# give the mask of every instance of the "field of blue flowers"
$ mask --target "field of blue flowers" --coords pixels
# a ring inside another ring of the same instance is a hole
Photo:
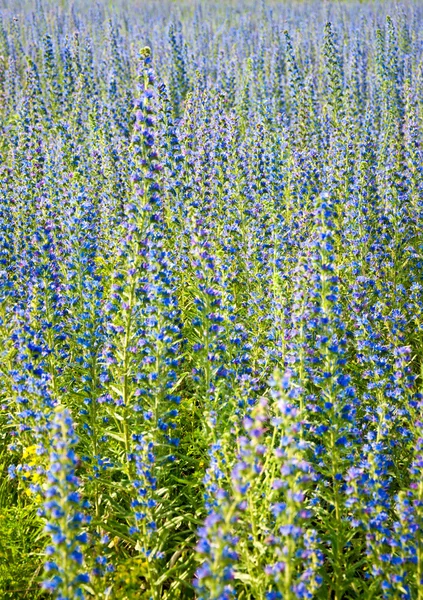
[[[242,0],[99,0],[0,0],[0,600],[290,600],[423,599],[423,4],[419,2],[287,2]]]

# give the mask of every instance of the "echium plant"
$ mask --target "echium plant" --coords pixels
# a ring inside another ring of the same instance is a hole
[[[400,491],[395,494],[392,503],[395,517],[390,529],[390,547],[385,557],[383,589],[385,598],[398,598],[405,599],[422,597],[423,571],[422,507],[423,503],[423,450],[421,410],[422,406],[422,394],[418,392],[410,403],[411,430],[414,442],[407,480],[402,483]],[[396,360],[396,368],[407,374],[407,367],[410,361],[409,349],[405,348],[400,355],[400,360]]]
[[[422,204],[421,200],[422,194],[422,152],[420,138],[418,103],[415,91],[408,79],[404,86],[405,105],[404,126],[404,132],[405,150],[404,159],[407,167],[406,176],[406,180],[410,202],[417,215],[422,213]]]
[[[229,431],[223,438],[212,444],[209,450],[209,464],[204,477],[204,501],[207,515],[198,533],[199,540],[196,549],[200,559],[201,563],[197,571],[194,583],[200,600],[229,600],[236,597],[236,582],[234,582],[234,567],[238,561],[239,555],[236,548],[239,541],[235,528],[237,520],[237,504],[231,496],[228,483],[231,455],[226,456],[230,446],[228,440],[234,436]],[[216,413],[209,415],[209,427],[214,428],[216,424]]]
[[[354,556],[354,548],[350,543],[353,536],[349,523],[345,489],[345,476],[355,460],[355,446],[358,434],[356,426],[356,394],[346,368],[348,331],[343,318],[342,300],[340,296],[334,238],[335,230],[334,220],[336,216],[333,201],[324,195],[319,200],[315,215],[316,227],[310,268],[312,273],[310,329],[313,337],[313,352],[308,361],[308,367],[312,393],[308,405],[312,412],[308,434],[315,444],[314,449],[313,465],[319,477],[315,500],[315,508],[326,546],[325,551],[332,568],[327,574],[328,578],[327,584],[337,600],[342,597],[349,584],[346,572],[352,573],[355,562],[359,560],[359,556]]]
[[[387,94],[386,98],[391,114],[397,118],[402,117],[403,111],[402,100],[400,90],[402,84],[403,74],[403,66],[402,62],[399,58],[398,49],[398,37],[396,28],[389,14],[386,19],[386,80],[387,86],[386,90]]]
[[[46,520],[45,532],[49,534],[51,542],[45,550],[49,560],[43,565],[48,577],[43,583],[43,588],[53,593],[54,598],[60,600],[85,599],[84,584],[91,582],[85,561],[83,548],[88,542],[87,526],[91,518],[86,514],[87,504],[82,498],[79,488],[79,480],[75,472],[78,460],[74,450],[77,442],[70,413],[59,405],[56,409],[55,414],[48,426],[51,437],[51,446],[48,461],[46,468],[46,482],[37,488],[42,489],[45,500],[43,507],[39,512]]]
[[[332,127],[336,130],[340,128],[344,112],[343,100],[344,92],[343,67],[341,57],[338,50],[336,38],[332,28],[332,24],[328,22],[325,27],[325,35],[323,51],[327,82],[329,88],[328,93],[329,116]]]
[[[187,50],[182,31],[182,25],[179,21],[176,25],[172,23],[169,29],[169,43],[171,50],[171,55],[172,59],[170,76],[171,78],[171,93],[174,113],[177,118],[183,113],[183,102],[189,90],[189,80],[186,66],[187,60]]]
[[[59,396],[62,392],[61,385],[62,365],[67,356],[67,350],[64,345],[65,336],[64,329],[64,288],[60,270],[60,247],[58,240],[57,221],[55,217],[54,199],[47,194],[41,194],[35,198],[38,214],[38,221],[32,237],[33,246],[32,251],[32,259],[33,263],[28,283],[27,290],[28,295],[26,311],[29,324],[46,343],[46,368],[50,375],[51,388],[55,401],[59,400]]]
[[[397,519],[394,526],[392,549],[387,562],[392,566],[386,574],[386,589],[390,597],[395,597],[395,591],[400,592],[400,598],[416,598],[420,600],[423,596],[423,541],[422,534],[423,522],[422,518],[423,498],[423,437],[418,437],[415,447],[414,458],[410,468],[410,481],[409,488],[398,493],[395,500]],[[416,433],[420,435],[422,424],[419,418],[416,423]],[[418,406],[421,411],[421,397]]]
[[[241,422],[233,422],[232,435],[225,435],[211,449],[211,462],[205,478],[207,517],[200,531],[200,540],[196,550],[204,560],[197,573],[197,585],[203,598],[230,598],[243,590],[244,597],[270,600],[275,599],[311,598],[320,586],[322,579],[319,573],[323,557],[318,545],[317,532],[311,527],[310,489],[316,476],[310,464],[305,458],[308,444],[302,439],[303,424],[298,410],[295,406],[298,390],[287,371],[283,377],[276,372],[273,383],[272,402],[262,399]],[[233,441],[237,450],[233,452]]]
[[[348,471],[346,477],[347,484],[346,491],[348,498],[346,505],[351,508],[352,515],[351,522],[352,527],[364,532],[366,561],[364,570],[365,576],[363,585],[360,593],[365,597],[371,598],[391,586],[386,579],[386,573],[391,560],[390,546],[392,542],[392,521],[390,515],[392,509],[389,489],[392,479],[390,475],[392,463],[385,440],[377,435],[373,430],[367,434],[368,441],[362,447],[362,458],[357,466],[351,467]],[[360,547],[358,535],[355,540],[356,547]]]
[[[232,389],[236,372],[244,366],[236,364],[236,356],[243,354],[241,328],[237,330],[237,326],[233,295],[230,292],[224,267],[219,258],[212,253],[212,243],[213,237],[203,218],[193,219],[190,229],[191,239],[190,258],[190,271],[195,278],[195,285],[191,285],[186,291],[190,305],[186,314],[191,318],[189,336],[192,352],[192,379],[197,389],[198,400],[201,404],[201,409],[207,412],[217,411],[219,424],[224,414],[228,414],[231,408],[225,395]],[[206,425],[205,431],[211,433]]]
[[[154,222],[161,219],[156,211],[160,199],[154,190],[156,178],[160,168],[154,146],[154,109],[149,105],[154,92],[149,89],[154,77],[152,73],[148,73],[147,64],[150,50],[146,50],[142,58],[144,67],[139,76],[139,86],[143,89],[141,98],[137,99],[135,129],[132,145],[132,165],[133,169],[132,194],[125,206],[125,213],[120,226],[121,244],[109,287],[109,299],[105,306],[109,341],[105,351],[105,361],[108,366],[110,383],[111,395],[115,403],[123,412],[120,428],[127,457],[131,454],[131,433],[128,420],[131,416],[131,403],[135,396],[134,380],[139,364],[138,332],[142,322],[142,312],[147,290],[142,286],[147,283],[146,271],[148,267],[148,240],[154,227]]]
[[[9,475],[13,478],[17,477],[21,487],[33,493],[37,493],[37,489],[30,486],[45,480],[46,451],[45,442],[48,437],[48,428],[56,401],[52,395],[51,380],[46,359],[49,353],[47,344],[38,331],[34,331],[28,323],[22,311],[18,310],[11,320],[13,325],[8,356],[4,364],[5,368],[2,384],[5,392],[4,405],[8,414],[8,426],[11,439],[9,446],[12,461],[9,467]],[[34,452],[37,456],[36,460],[32,460]]]
[[[55,50],[52,38],[50,34],[46,34],[43,40],[43,59],[44,75],[47,86],[46,94],[47,98],[48,109],[52,117],[56,117],[60,115],[62,100],[62,91],[59,79],[59,71],[57,62],[55,56]]]
[[[171,267],[171,259],[165,247],[164,228],[160,190],[160,174],[162,167],[158,155],[156,141],[156,109],[155,76],[151,66],[150,50],[146,47],[141,54],[141,70],[138,77],[139,95],[135,102],[135,121],[131,147],[132,193],[126,204],[120,230],[121,243],[117,262],[113,268],[110,296],[105,306],[107,339],[104,354],[108,372],[106,386],[114,406],[110,411],[117,430],[113,435],[120,441],[120,452],[118,457],[133,488],[130,533],[149,566],[145,575],[147,586],[153,598],[161,597],[162,582],[160,569],[164,559],[163,548],[167,530],[160,524],[170,517],[166,503],[168,496],[165,477],[174,459],[173,452],[180,440],[173,434],[180,396],[175,393],[180,356],[179,339],[179,313],[174,291],[175,282]]]
[[[361,528],[365,533],[366,554],[368,563],[366,582],[362,594],[370,598],[382,593],[384,597],[397,597],[396,592],[401,592],[400,598],[409,598],[409,582],[413,582],[413,575],[407,577],[407,573],[413,572],[420,542],[417,534],[418,526],[414,520],[419,517],[413,511],[413,502],[409,502],[418,486],[412,478],[416,474],[418,480],[419,442],[417,444],[416,457],[410,471],[412,482],[409,489],[397,495],[394,502],[392,491],[395,476],[398,480],[396,464],[404,461],[404,457],[399,458],[396,454],[396,445],[391,439],[399,434],[409,438],[409,431],[400,426],[403,415],[396,405],[401,393],[406,397],[407,386],[413,379],[408,367],[410,359],[409,349],[405,347],[392,350],[395,357],[394,373],[390,374],[390,365],[381,370],[382,360],[373,375],[378,392],[373,403],[374,414],[367,414],[367,439],[361,450],[361,458],[356,466],[350,468],[347,477],[349,483],[346,491],[350,497],[348,504],[353,508],[352,526]],[[388,383],[382,380],[389,374]],[[420,423],[417,419],[417,431]],[[418,405],[412,400],[410,404]]]
[[[101,352],[104,341],[104,314],[102,310],[103,287],[97,266],[99,210],[76,182],[69,191],[62,227],[64,233],[62,262],[66,265],[67,277],[64,287],[66,322],[65,332],[70,348],[63,371],[63,380],[66,386],[65,396],[67,405],[78,417],[81,458],[86,465],[87,493],[91,500],[96,518],[100,517],[100,475],[107,463],[102,446],[108,437],[100,430],[107,424],[109,419],[103,407],[105,396],[103,382],[106,375],[104,367],[101,363]]]
[[[16,276],[21,276],[26,285],[21,298],[15,299],[16,304],[9,314],[13,324],[11,339],[14,351],[5,369],[10,419],[10,423],[18,439],[12,446],[23,448],[24,456],[28,448],[43,442],[46,437],[46,427],[50,420],[51,408],[60,400],[62,392],[60,381],[60,364],[66,353],[63,348],[63,298],[58,263],[59,257],[51,199],[44,195],[37,195],[35,199],[39,211],[36,226],[31,233],[32,256],[24,259],[17,266]],[[41,457],[44,453],[40,446],[39,459],[29,470],[24,461],[18,469],[28,481],[32,478],[25,475],[25,471],[34,472],[46,462]]]
[[[185,181],[187,175],[185,171],[186,163],[182,150],[180,135],[177,125],[177,120],[173,117],[172,106],[166,85],[162,82],[159,87],[160,103],[160,114],[158,120],[161,127],[161,137],[160,141],[163,166],[163,184],[164,218],[167,224],[170,239],[166,241],[174,247],[174,252],[178,246],[180,233],[184,225],[187,214],[187,202],[183,194]]]
[[[291,38],[288,31],[284,31],[286,45],[285,56],[287,75],[287,85],[288,89],[287,100],[289,103],[290,116],[292,123],[293,144],[301,149],[307,148],[307,144],[316,132],[309,125],[310,121],[314,116],[312,113],[312,102],[311,89],[306,89],[306,83],[304,79],[304,75],[297,61]],[[311,87],[311,82],[308,82],[308,86]]]

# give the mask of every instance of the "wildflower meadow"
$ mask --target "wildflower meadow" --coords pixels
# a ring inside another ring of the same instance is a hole
[[[0,600],[423,600],[423,3],[418,1],[134,0],[0,0]]]

